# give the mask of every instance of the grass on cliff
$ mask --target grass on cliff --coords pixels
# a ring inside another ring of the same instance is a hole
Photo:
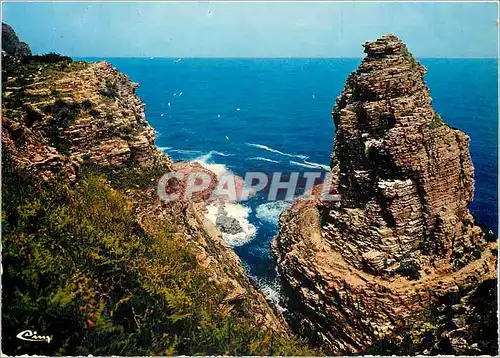
[[[233,355],[314,355],[298,340],[280,337],[272,332],[253,327],[247,319],[251,312],[246,312],[244,304],[231,310],[223,301],[228,292],[224,287],[216,286],[210,279],[210,273],[198,264],[190,248],[185,242],[173,239],[178,224],[174,222],[159,222],[160,232],[156,237],[146,234],[137,223],[133,203],[118,190],[113,188],[100,175],[88,174],[73,187],[62,184],[38,187],[30,179],[27,174],[14,169],[8,155],[4,153],[2,172],[2,244],[3,248],[2,307],[2,340],[4,354],[77,355],[198,355],[228,354]],[[25,328],[52,335],[51,344],[33,344],[15,338],[16,334]]]
[[[420,64],[418,62],[413,56],[410,51],[405,47],[407,46],[403,46],[402,51],[403,55],[408,62],[410,63],[410,67],[413,69],[415,69],[419,68]]]
[[[440,115],[436,112],[434,112],[434,115],[433,120],[429,125],[429,129],[434,129],[444,125],[446,125],[446,124]]]

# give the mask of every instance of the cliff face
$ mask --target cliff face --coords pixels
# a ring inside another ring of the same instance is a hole
[[[135,93],[136,85],[106,62],[93,63],[75,62],[64,56],[52,54],[25,59],[3,68],[2,119],[2,179],[3,222],[2,229],[3,259],[9,270],[2,278],[8,289],[3,290],[3,349],[10,354],[94,354],[183,354],[260,353],[292,347],[285,322],[248,278],[241,262],[233,250],[225,245],[217,228],[204,218],[205,203],[181,201],[168,203],[160,202],[156,192],[156,181],[167,172],[196,165],[187,163],[174,163],[156,148],[154,130],[145,120],[144,105]],[[28,346],[14,337],[20,329],[34,328],[55,335],[50,345]],[[274,335],[274,347],[268,348],[270,334]]]
[[[474,225],[472,217],[467,208],[473,197],[473,169],[468,148],[469,138],[459,130],[449,127],[432,108],[430,95],[424,81],[425,70],[411,55],[404,44],[396,36],[388,35],[364,45],[366,56],[357,70],[348,77],[344,90],[338,98],[332,113],[336,128],[332,165],[333,188],[341,195],[341,203],[298,202],[281,216],[279,236],[272,242],[272,250],[289,296],[295,326],[314,341],[323,342],[337,352],[356,352],[384,337],[390,337],[420,312],[444,295],[473,288],[478,282],[495,276],[496,259],[489,247],[480,228]]]
[[[20,41],[17,35],[13,29],[8,24],[2,23],[2,49],[6,55],[17,57],[23,57],[31,55],[31,50],[29,46],[24,42]]]
[[[137,85],[130,82],[128,77],[120,73],[104,62],[92,64],[65,62],[59,63],[21,66],[23,73],[12,72],[5,75],[3,98],[5,105],[5,114],[2,125],[2,141],[4,146],[11,154],[17,166],[35,172],[43,179],[48,179],[56,173],[62,173],[75,181],[80,165],[95,165],[115,167],[125,164],[142,168],[162,163],[168,168],[171,164],[171,160],[156,149],[154,142],[154,129],[146,122],[143,103],[136,96],[134,90]]]

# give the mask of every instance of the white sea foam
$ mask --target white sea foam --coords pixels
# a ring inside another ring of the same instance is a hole
[[[243,230],[236,234],[221,233],[224,240],[229,246],[234,247],[241,246],[255,238],[256,230],[255,226],[250,223],[248,219],[251,209],[240,204],[229,203],[225,202],[224,205],[224,209],[226,212],[226,216],[231,217],[237,220]],[[220,203],[215,203],[207,206],[207,210],[206,217],[215,225],[219,212]]]
[[[205,163],[212,158],[213,155],[223,156],[226,157],[235,155],[233,154],[228,154],[221,152],[213,150],[212,150],[207,153],[195,159],[195,161],[202,163],[202,162]]]
[[[159,150],[163,152],[165,152],[173,148],[171,147],[157,147],[158,149]]]
[[[248,158],[245,160],[254,160],[270,162],[275,163],[279,163],[279,161],[273,160],[268,158],[262,157],[251,157],[253,158]]]
[[[289,161],[290,163],[291,164],[292,164],[303,167],[313,169],[322,169],[326,171],[330,171],[330,167],[326,165],[304,161],[304,162]]]
[[[183,154],[197,154],[202,152],[195,150],[188,150],[178,149],[174,149],[169,151],[174,152],[175,152]]]
[[[223,164],[209,163],[209,161],[212,157],[214,154],[219,155],[225,156],[229,156],[231,154],[227,154],[220,152],[215,151],[211,151],[207,153],[194,159],[194,162],[196,162],[214,173],[219,177],[227,173],[231,173],[231,171]]]
[[[260,278],[253,275],[249,275],[257,284],[260,290],[264,295],[266,299],[272,303],[277,307],[280,312],[286,311],[280,304],[283,299],[281,292],[281,284],[278,277],[271,281]],[[247,271],[248,273],[248,268]]]
[[[331,170],[330,166],[322,164],[311,162],[304,160],[304,163],[310,165],[319,167],[325,170],[325,171],[329,171]]]
[[[267,146],[262,144],[249,143],[245,143],[249,146],[258,148],[277,154],[289,157],[294,157],[299,158],[304,160],[309,158],[308,157],[304,155],[292,154],[283,152],[273,148]]]
[[[259,205],[256,209],[256,216],[260,221],[270,223],[277,227],[278,225],[279,218],[282,212],[287,209],[291,206],[291,202],[281,201],[274,201]]]
[[[211,153],[217,155],[226,157],[230,156],[234,156],[234,154],[228,154],[221,152],[217,151],[213,150],[215,151],[211,151]]]

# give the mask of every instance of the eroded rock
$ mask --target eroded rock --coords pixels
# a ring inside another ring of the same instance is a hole
[[[473,224],[473,219],[467,208],[473,197],[473,168],[468,148],[469,138],[462,132],[447,125],[433,109],[429,92],[424,80],[425,68],[417,62],[398,38],[390,34],[364,45],[366,56],[357,70],[348,77],[343,91],[337,100],[332,113],[336,129],[332,165],[333,184],[342,198],[339,206],[326,203],[298,202],[281,216],[279,236],[272,242],[272,250],[289,296],[289,311],[294,313],[290,320],[300,333],[338,353],[358,352],[381,338],[395,335],[405,322],[437,299],[458,287],[465,289],[495,275],[496,258],[487,247],[482,230]]]

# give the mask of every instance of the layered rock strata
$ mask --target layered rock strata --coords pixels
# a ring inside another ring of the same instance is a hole
[[[344,89],[338,98],[332,113],[336,129],[331,168],[333,187],[341,196],[341,202],[336,205],[317,201],[297,202],[280,217],[280,233],[272,243],[272,251],[289,297],[290,318],[296,329],[314,341],[323,343],[337,353],[357,352],[380,339],[393,335],[405,322],[440,297],[452,291],[472,287],[487,278],[495,277],[496,259],[467,208],[473,197],[473,168],[468,148],[469,137],[460,131],[449,127],[432,108],[430,93],[424,81],[425,68],[415,60],[403,43],[394,35],[388,35],[364,45],[366,55],[358,69],[348,77]]]
[[[10,149],[17,166],[36,172],[43,178],[48,179],[55,173],[65,171],[73,180],[81,164],[91,164],[116,167],[122,164],[135,164],[140,167],[146,167],[158,162],[172,162],[158,150],[154,144],[155,132],[145,119],[143,102],[135,95],[136,84],[132,83],[126,75],[120,73],[108,63],[104,62],[89,64],[72,62],[65,65],[62,75],[52,76],[42,67],[34,71],[27,85],[19,86],[19,78],[14,72],[4,80],[3,99],[8,109],[2,124],[2,142],[5,148]],[[21,97],[26,100],[18,107],[17,103]]]

